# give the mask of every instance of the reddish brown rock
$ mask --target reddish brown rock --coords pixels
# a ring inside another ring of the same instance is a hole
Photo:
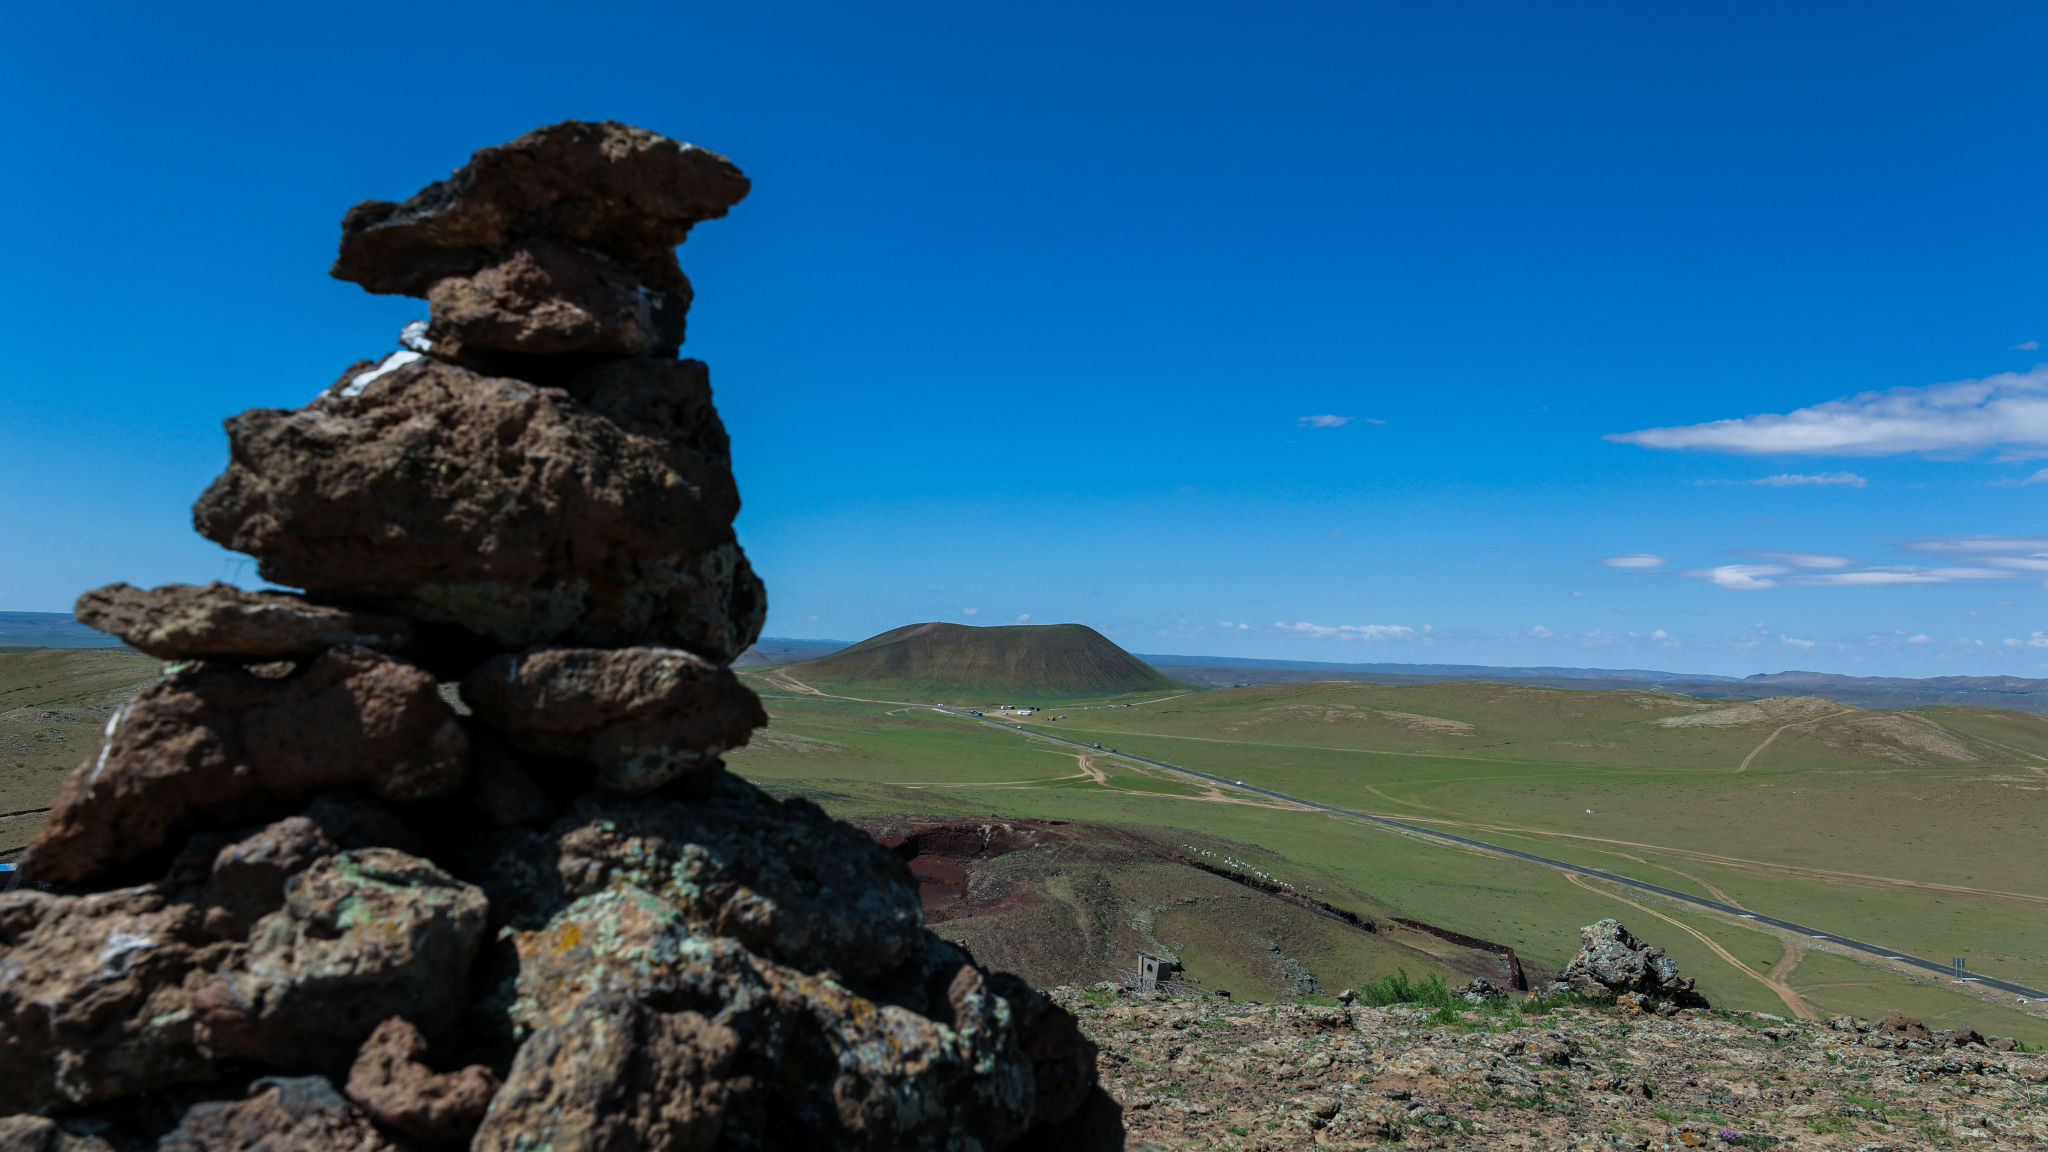
[[[0,1113],[40,1111],[108,1100],[181,1082],[212,1079],[214,1065],[193,1044],[193,997],[197,984],[232,955],[235,947],[206,937],[200,908],[171,901],[155,886],[142,886],[77,898],[24,889],[0,895],[0,1070]]]
[[[313,1076],[296,1078],[268,1077],[252,1082],[248,1100],[201,1103],[188,1110],[179,1126],[160,1140],[159,1152],[395,1152],[394,1146],[379,1134],[367,1116],[341,1096],[324,1077]]]
[[[66,778],[47,825],[30,846],[31,873],[42,882],[74,882],[159,847],[175,829],[256,798],[291,799],[334,788],[364,784],[389,799],[408,801],[447,795],[459,788],[468,760],[466,737],[427,673],[367,648],[333,648],[285,679],[273,681],[233,667],[210,666],[172,676],[143,690],[111,720],[101,750]]]
[[[467,994],[467,974],[481,940],[488,909],[483,892],[414,857],[391,849],[370,848],[319,859],[289,884],[284,909],[263,918],[250,932],[247,951],[200,989],[194,1001],[199,1017],[194,1036],[202,1050],[214,1055],[252,1058],[283,1069],[344,1070],[380,1022],[401,1015],[432,1037],[445,1034],[462,1012]]]
[[[557,1152],[605,1152],[626,1148],[695,1152],[712,1148],[722,1133],[732,1094],[752,1086],[744,1076],[734,1083],[733,1067],[742,1046],[739,1036],[694,1011],[662,1012],[628,999],[565,1024],[543,1027],[522,1045],[507,1082],[471,1146],[474,1152],[523,1152],[540,1147]]]
[[[82,623],[118,637],[139,650],[167,660],[210,660],[254,663],[305,658],[331,647],[353,645],[396,651],[411,642],[411,626],[404,619],[309,603],[301,596],[277,592],[249,592],[221,582],[203,586],[167,585],[145,590],[121,582],[90,591],[80,596],[73,612]]]
[[[1894,1008],[1877,1027],[1883,1031],[1909,1039],[1932,1043],[1934,1039],[1933,1033],[1918,1018],[1907,1015]]]
[[[484,1065],[472,1065],[452,1073],[435,1073],[421,1061],[430,1046],[419,1030],[401,1016],[383,1020],[361,1049],[351,1069],[346,1086],[346,1094],[379,1122],[413,1135],[437,1140],[455,1138],[474,1130],[501,1084],[497,1075]]]
[[[739,506],[726,446],[702,373],[634,366],[660,362],[628,361],[588,390],[602,405],[586,406],[563,391],[497,379],[405,351],[348,376],[301,411],[253,409],[227,422],[234,460],[194,506],[195,522],[207,537],[256,557],[265,578],[335,599],[381,604],[410,618],[456,629],[482,646],[480,656],[547,643],[605,646],[660,642],[726,664],[758,636],[766,597],[735,541],[731,524]],[[657,383],[619,382],[637,372]]]
[[[683,340],[691,294],[687,283],[672,292],[645,288],[617,261],[570,243],[542,238],[518,243],[500,260],[467,276],[449,277],[435,283],[428,293],[433,318],[424,335],[434,357],[465,364],[467,355],[497,351],[535,355],[645,355],[674,357]]]
[[[550,648],[499,656],[477,668],[462,682],[462,695],[477,717],[503,734],[517,749],[537,755],[581,759],[599,768],[591,783],[613,792],[645,793],[689,772],[717,769],[721,752],[745,744],[751,731],[768,723],[758,699],[732,672],[681,650],[637,647],[620,649]]]
[[[651,288],[674,291],[684,286],[674,251],[697,222],[722,216],[749,191],[748,181],[731,162],[716,153],[614,121],[593,123],[570,120],[532,131],[506,144],[480,149],[446,180],[433,183],[403,203],[364,200],[345,215],[340,253],[331,274],[375,292],[423,296],[437,280],[474,273],[521,240],[542,235],[569,241],[611,256]]]

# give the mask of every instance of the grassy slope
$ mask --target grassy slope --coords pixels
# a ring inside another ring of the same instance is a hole
[[[1001,703],[1036,704],[1186,689],[1082,624],[1030,625],[979,628],[947,623],[926,623],[900,627],[823,658],[782,666],[781,671],[803,683],[843,694],[981,705]]]
[[[2031,757],[2048,754],[2048,726],[2025,714],[1970,708],[1919,708],[1953,747],[1980,758],[1996,746],[2007,763],[1901,764],[1916,748],[1857,728],[1868,715],[1799,724],[1778,734],[1741,774],[1732,771],[1783,719],[1750,725],[1666,728],[1647,722],[1706,710],[1653,692],[1583,693],[1446,684],[1394,690],[1353,685],[1291,685],[1202,694],[1131,709],[1073,710],[1045,727],[1349,807],[1476,827],[1487,839],[1551,856],[1605,866],[1932,956],[1967,955],[1975,969],[2040,986],[2048,983],[2048,903],[1993,894],[2048,897],[2048,875],[2034,842],[2048,790]],[[1542,867],[1495,859],[1316,814],[1195,798],[1196,789],[1092,756],[1104,780],[1083,777],[1074,751],[923,711],[814,700],[774,699],[766,739],[731,758],[750,777],[819,789],[835,812],[942,806],[953,812],[1105,820],[1159,829],[1193,828],[1281,853],[1302,878],[1371,894],[1417,917],[1508,943],[1553,966],[1575,950],[1577,926],[1613,914],[1667,947],[1717,1002],[1783,1012],[1782,1000],[1674,927]],[[1894,971],[1880,971],[1803,949],[1789,979],[1820,1011],[1861,1011],[1878,1000],[1936,1021],[1965,1022],[2032,1039],[2048,1039],[2041,1022]],[[1720,917],[1658,906],[1762,973],[1786,957],[1786,941]],[[1372,694],[1370,709],[1466,722],[1472,731],[1383,716],[1330,717],[1361,697],[1332,697],[1329,689]]]
[[[96,748],[101,728],[121,702],[157,676],[162,662],[125,648],[58,648],[0,650],[0,814],[48,807],[64,775]],[[32,813],[0,818],[0,854],[23,847],[43,825],[46,817]]]

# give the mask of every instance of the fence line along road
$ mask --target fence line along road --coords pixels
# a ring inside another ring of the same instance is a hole
[[[1764,924],[1941,975],[1951,975],[1955,969],[1910,954],[1780,919],[1601,869],[1548,858],[1419,825],[1326,804],[1246,784],[1234,780],[1035,729],[1030,729],[941,705],[936,710],[994,725],[1000,728],[1107,753],[1229,787],[1331,813],[1612,882],[1749,921]],[[1964,980],[2032,1000],[2048,1000],[2048,992],[1988,976],[1969,974]]]

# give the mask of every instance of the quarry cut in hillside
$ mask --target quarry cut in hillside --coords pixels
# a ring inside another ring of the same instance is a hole
[[[1167,677],[1083,624],[977,627],[931,621],[893,629],[823,658],[782,666],[776,672],[807,685],[849,693],[866,692],[957,703],[1001,703],[1032,704],[1111,697],[1134,693],[1184,691],[1190,687]]]

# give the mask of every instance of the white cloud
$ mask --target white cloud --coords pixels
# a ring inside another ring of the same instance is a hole
[[[2048,558],[2043,558],[2037,557],[1985,557],[1983,563],[2000,567],[2032,571],[2048,571]]]
[[[2030,351],[2040,349],[2040,344],[2038,340],[2028,340],[2010,347],[2010,350],[2019,350]]]
[[[1858,562],[1854,559],[1835,555],[1779,551],[1750,551],[1741,553],[1775,563],[1793,565],[1797,567],[1831,569],[1848,567]]]
[[[1783,414],[1763,414],[1686,426],[1656,428],[1606,435],[1609,441],[1672,449],[1692,448],[1741,454],[1878,455],[1917,452],[1969,451],[1999,445],[2048,445],[2048,364],[2023,373],[2003,373],[1985,378],[1861,393]]]
[[[1781,636],[1781,641],[1785,644],[1801,648],[1808,649],[1815,647],[1815,642],[1810,640],[1800,639],[1787,636]]]
[[[2031,552],[2048,552],[2048,537],[2015,537],[1980,535],[1976,536],[1936,538],[1918,541],[1906,546],[1912,551],[1942,553]]]
[[[963,608],[963,614],[970,616],[976,615],[979,609],[972,607]]]
[[[1276,622],[1273,626],[1277,629],[1319,637],[1335,637],[1346,640],[1378,640],[1412,638],[1418,635],[1415,630],[1406,626],[1374,625],[1346,625],[1326,626],[1303,621],[1290,623]]]
[[[1628,555],[1598,559],[1597,563],[1607,566],[1622,568],[1647,568],[1659,566],[1667,562],[1663,557],[1647,554],[1632,554]]]
[[[1376,425],[1383,425],[1387,424],[1387,421],[1383,419],[1373,418],[1366,418],[1365,422]]]
[[[1779,565],[1723,565],[1716,568],[1684,572],[1680,575],[1705,578],[1721,587],[1736,590],[1752,590],[1776,587],[1778,582],[1769,578],[1787,573],[1793,570]]]
[[[1298,425],[1315,428],[1339,427],[1352,421],[1355,417],[1324,414],[1326,415],[1303,416],[1298,418]],[[1379,423],[1384,421],[1373,421]]]
[[[1654,639],[1662,640],[1670,638],[1665,630],[1660,629],[1652,632],[1650,637]]]
[[[1844,471],[1835,473],[1823,473],[1810,475],[1794,474],[1782,474],[1751,480],[1749,484],[1781,487],[1803,485],[1828,485],[1845,484],[1860,488],[1867,486],[1867,479],[1853,473]]]
[[[1908,638],[1906,642],[1915,644],[1931,642],[1931,637],[1925,634],[1917,634]]]
[[[1031,616],[1028,614],[1022,614],[1016,618],[1015,623],[1022,624],[1027,623],[1031,620]]]

